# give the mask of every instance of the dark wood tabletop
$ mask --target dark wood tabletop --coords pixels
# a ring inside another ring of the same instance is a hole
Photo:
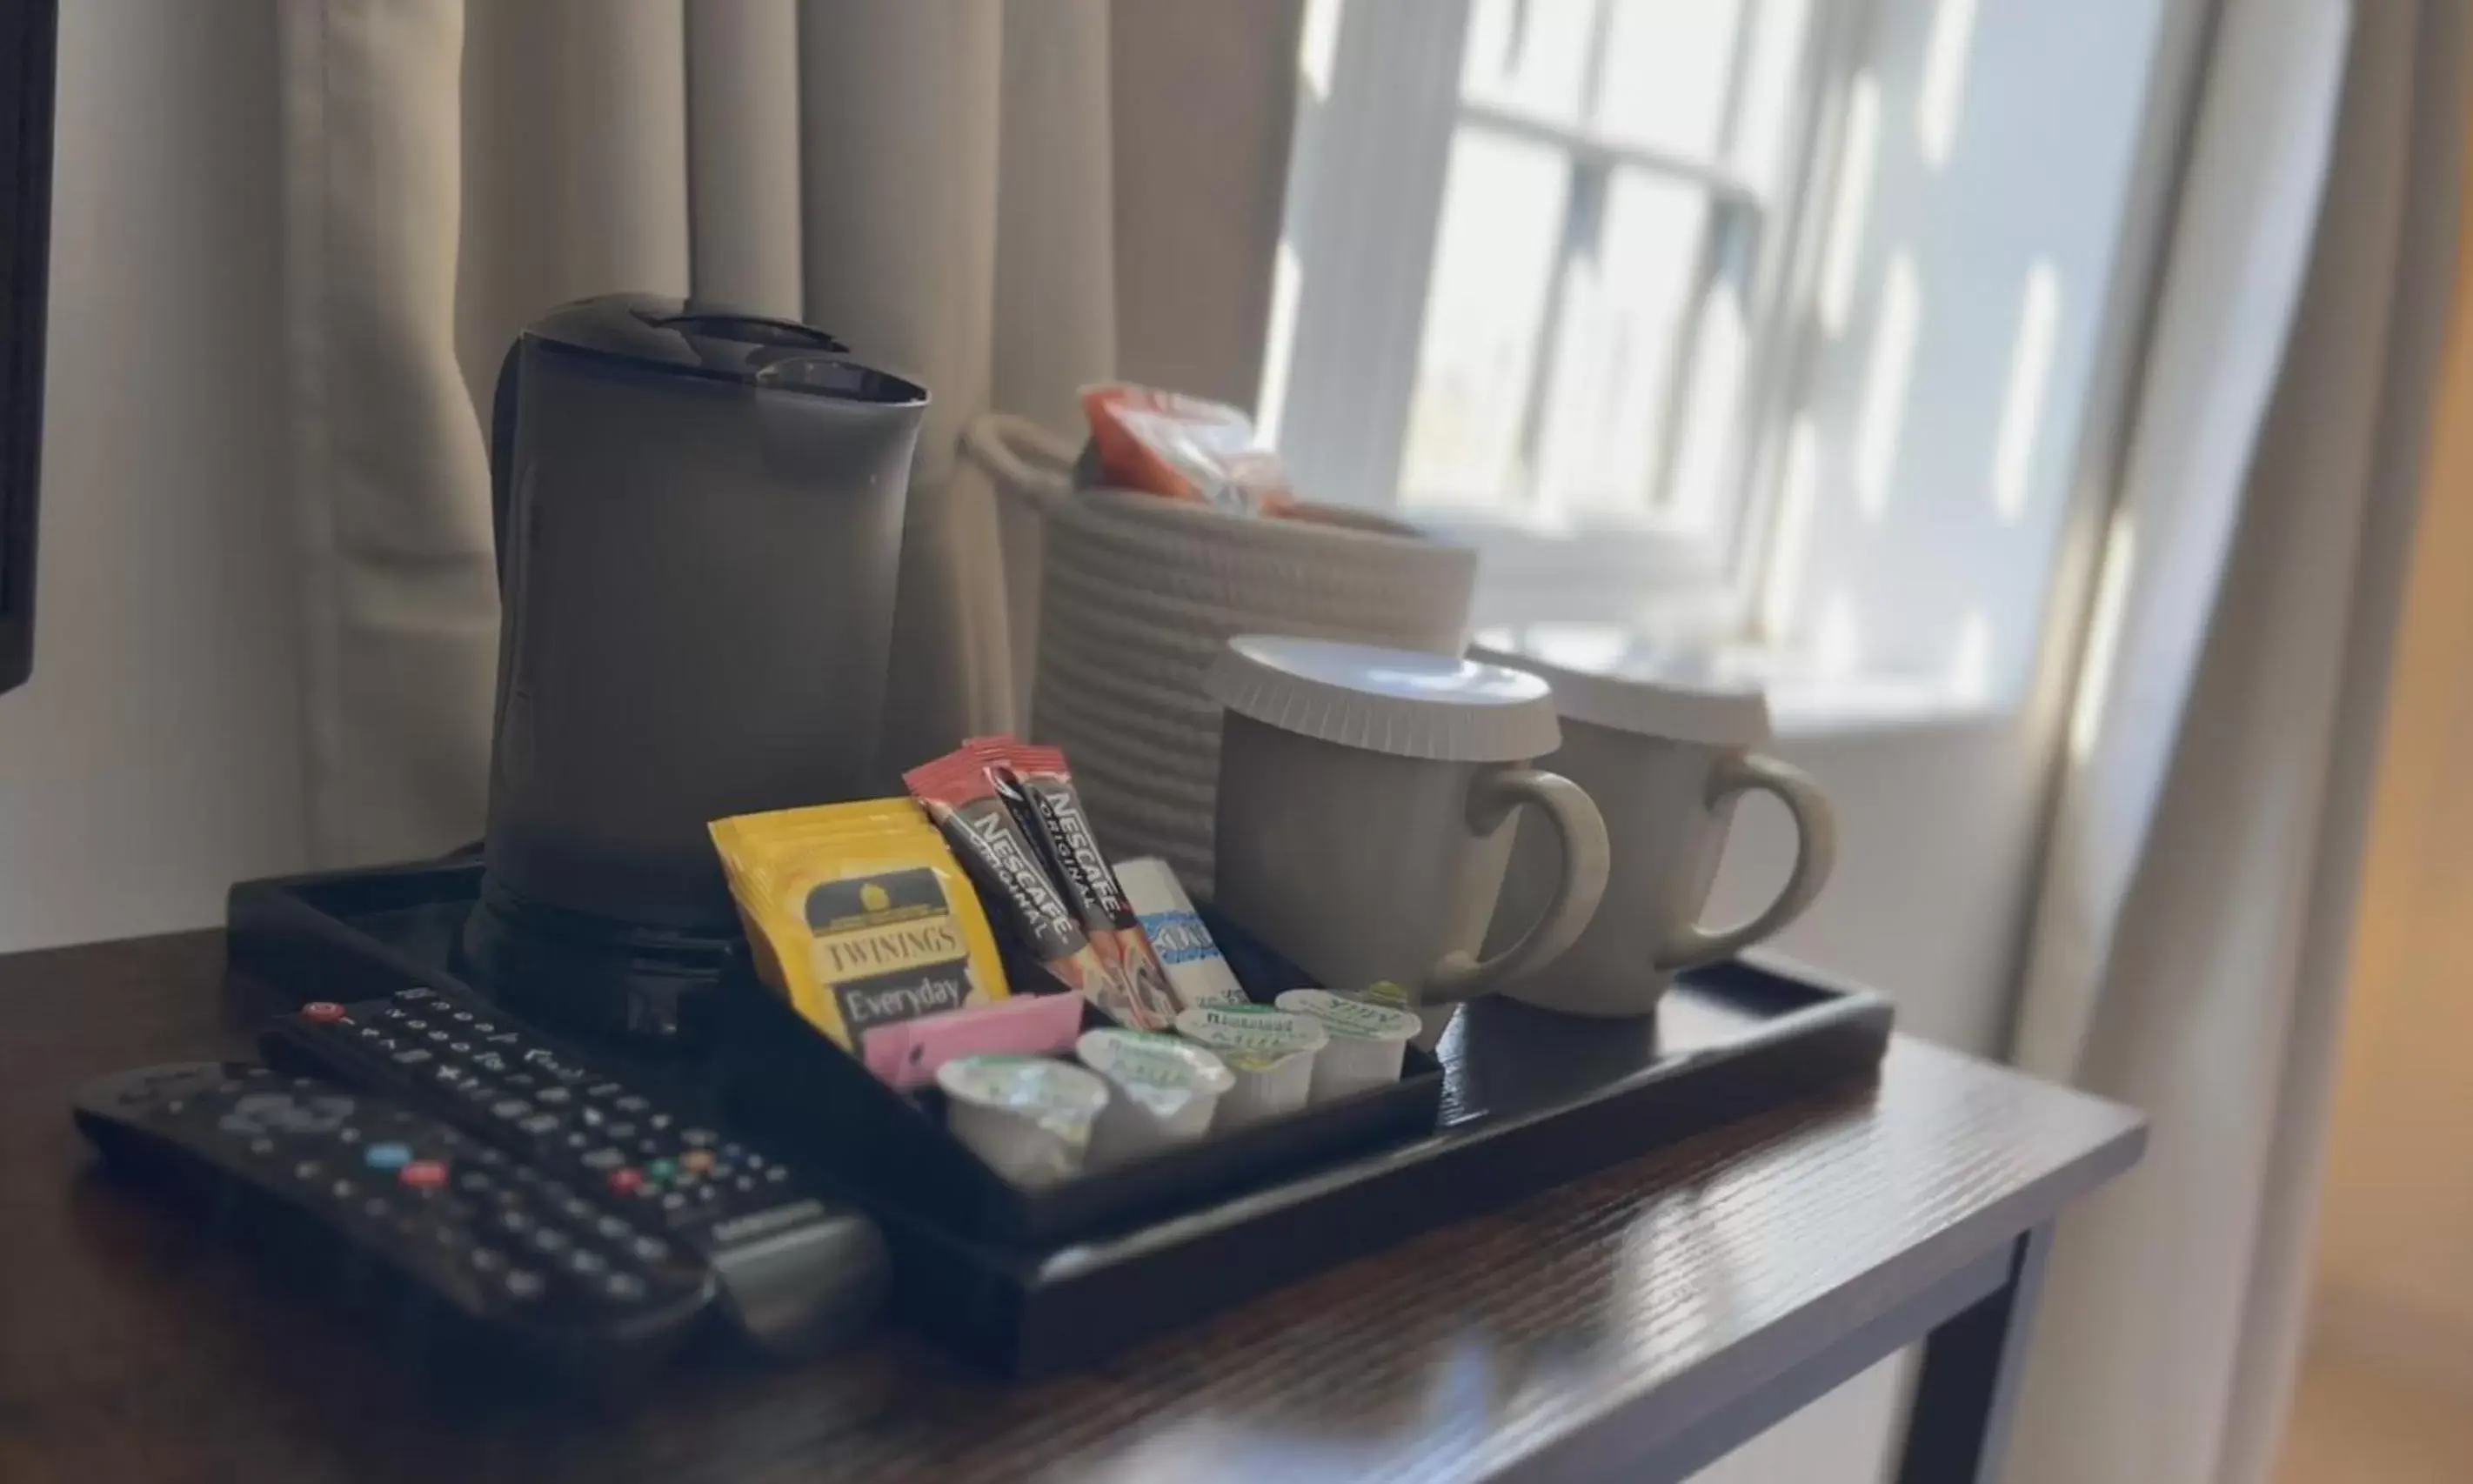
[[[2136,1158],[2143,1132],[2131,1112],[1900,1037],[1878,1081],[1782,1109],[1335,1270],[1071,1378],[1011,1386],[968,1371],[895,1328],[845,1356],[782,1371],[715,1352],[695,1356],[638,1404],[610,1413],[424,1391],[366,1329],[287,1290],[248,1258],[98,1168],[66,1116],[70,1088],[92,1074],[152,1062],[248,1053],[264,991],[226,975],[221,934],[196,933],[0,958],[0,1478],[17,1484],[132,1480],[442,1484],[1017,1477],[1095,1480],[1479,1479],[1525,1465],[1582,1474],[1661,1447],[1766,1388],[1782,1406],[1821,1351],[1875,1331],[1966,1273],[2001,1271],[2014,1243]]]

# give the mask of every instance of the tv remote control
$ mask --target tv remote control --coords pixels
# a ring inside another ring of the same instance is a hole
[[[232,1063],[180,1063],[131,1070],[88,1082],[72,1096],[75,1123],[113,1165],[203,1194],[253,1236],[293,1256],[324,1257],[351,1288],[377,1278],[377,1292],[432,1339],[459,1336],[479,1352],[545,1364],[570,1381],[634,1380],[650,1370],[712,1299],[713,1280],[692,1252],[638,1223],[579,1198],[566,1185],[428,1116],[317,1080]]]
[[[380,999],[343,1004],[317,1001],[275,1020],[260,1037],[267,1059],[281,1067],[313,1071],[421,1109],[546,1171],[631,1219],[656,1226],[708,1261],[719,1282],[723,1311],[758,1347],[780,1353],[804,1353],[838,1344],[865,1327],[881,1304],[889,1271],[881,1233],[864,1212],[828,1200],[782,1162],[635,1089],[476,999],[416,986]]]

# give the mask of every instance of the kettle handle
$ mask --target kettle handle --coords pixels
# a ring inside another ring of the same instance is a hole
[[[998,488],[1020,495],[1042,515],[1053,515],[1071,498],[1071,472],[1077,450],[1035,421],[1014,415],[991,412],[974,419],[964,431],[961,447],[993,477]]]

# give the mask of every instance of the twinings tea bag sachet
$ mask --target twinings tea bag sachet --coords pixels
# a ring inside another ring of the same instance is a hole
[[[763,976],[801,1015],[846,1050],[856,1052],[869,1030],[1003,999],[1009,992],[985,911],[944,839],[910,800],[893,799],[794,809],[723,819],[708,826]]]

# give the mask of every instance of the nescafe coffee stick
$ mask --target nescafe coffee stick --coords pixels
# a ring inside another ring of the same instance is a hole
[[[1006,922],[1053,976],[1121,1023],[1135,1024],[1130,995],[1077,924],[1068,905],[997,789],[988,763],[966,748],[907,771],[903,782],[942,830],[991,910]]]
[[[1135,1029],[1169,1030],[1180,1009],[1164,970],[1140,926],[1139,919],[1098,846],[1062,750],[1006,738],[985,738],[965,745],[996,768],[1000,785],[1008,785],[1045,857],[1092,943],[1114,967],[1127,993]]]

